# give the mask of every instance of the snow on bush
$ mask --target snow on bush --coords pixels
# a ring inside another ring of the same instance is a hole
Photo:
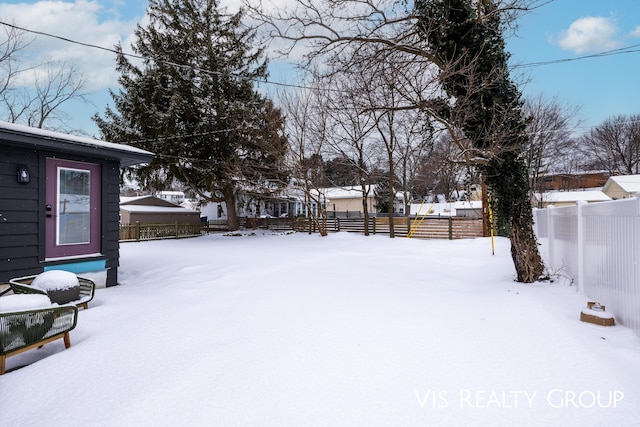
[[[33,310],[41,308],[46,308],[51,306],[51,302],[48,296],[40,294],[17,294],[15,295],[7,295],[0,298],[0,313],[10,313],[22,311]]]
[[[50,270],[37,275],[32,284],[32,286],[45,291],[60,290],[66,290],[79,286],[79,282],[77,276],[71,272],[60,270]]]

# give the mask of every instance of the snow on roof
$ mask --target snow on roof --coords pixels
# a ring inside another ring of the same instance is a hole
[[[317,190],[322,194],[328,199],[358,198],[362,197],[362,186],[349,186],[347,187],[337,187],[321,188]],[[369,196],[372,197],[374,196],[373,191],[369,185]]]
[[[192,213],[199,214],[199,212],[194,210],[178,206],[176,207],[155,206],[137,205],[121,205],[120,209],[130,212],[147,213]]]
[[[586,191],[553,191],[542,193],[536,193],[536,198],[541,201],[551,203],[571,202],[584,201],[590,202],[603,201],[608,201],[612,199],[600,190],[588,190]]]
[[[361,198],[363,194],[362,187],[358,185],[359,186],[331,187],[318,189],[318,192],[322,194],[325,198],[329,200],[340,199],[346,199]],[[368,197],[375,197],[374,185],[367,185],[368,193]],[[402,198],[402,193],[397,193],[395,198]]]
[[[120,203],[123,204],[138,200],[141,200],[146,198],[153,197],[152,195],[142,195],[140,196],[120,196]]]
[[[411,205],[411,214],[418,215],[428,215],[451,216],[456,216],[456,211],[466,209],[482,209],[482,201],[457,201],[455,202],[431,203],[419,203],[421,204],[413,203]]]
[[[608,179],[614,182],[620,186],[625,192],[640,192],[640,175],[622,175],[618,176],[612,176]],[[606,183],[609,184],[609,182]]]
[[[39,136],[45,139],[50,139],[62,141],[69,143],[97,148],[107,148],[111,150],[147,155],[154,155],[151,152],[132,146],[98,140],[92,138],[73,135],[37,128],[27,126],[18,124],[0,121],[0,128],[12,132]]]

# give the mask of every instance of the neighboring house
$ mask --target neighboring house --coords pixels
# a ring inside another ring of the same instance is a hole
[[[360,186],[312,189],[312,200],[305,196],[305,192],[298,186],[291,184],[276,196],[257,200],[241,195],[237,197],[236,211],[240,217],[296,217],[301,216],[308,217],[312,213],[317,214],[319,208],[314,200],[320,200],[320,209],[324,207],[329,217],[360,217],[364,216],[362,201],[362,190]],[[227,219],[226,203],[222,202],[211,202],[203,205],[201,209],[201,216],[210,220]],[[367,206],[369,214],[377,214],[376,201],[373,186],[371,186],[367,199]],[[394,212],[404,215],[404,206],[402,194],[397,193]]]
[[[478,200],[471,201],[442,202],[438,203],[411,203],[411,216],[422,217],[432,217],[436,216],[441,217],[454,217],[477,218],[482,218],[482,201]]]
[[[535,193],[533,196],[532,205],[536,208],[545,208],[551,206],[557,207],[564,206],[571,206],[576,205],[578,201],[583,201],[589,203],[606,201],[610,201],[612,199],[602,191],[598,190],[586,190],[584,191],[553,191],[541,193]]]
[[[185,200],[185,196],[184,192],[180,191],[161,191],[156,194],[157,197],[175,204],[178,205],[182,204]]]
[[[562,191],[581,190],[593,188],[599,188],[603,187],[609,178],[609,174],[606,172],[591,172],[587,173],[579,173],[573,174],[565,173],[539,176],[537,180],[537,185],[535,190],[540,192],[555,191]]]
[[[636,197],[636,195],[640,190],[640,175],[622,175],[620,176],[614,176],[610,177],[604,186],[602,191],[612,199],[623,199]]]
[[[98,287],[116,285],[119,253],[119,178],[120,168],[150,161],[153,153],[133,147],[8,123],[0,122],[0,282],[22,276],[38,274],[47,270],[58,269],[71,271],[93,279]]]
[[[319,189],[327,214],[331,217],[361,217],[364,215],[363,208],[363,194],[361,186],[354,186],[350,187],[332,187]],[[368,213],[374,215],[377,211],[375,207],[376,201],[373,187],[369,185],[369,190],[366,201]]]
[[[351,186],[347,187],[332,187],[319,189],[324,206],[329,217],[361,217],[364,215],[363,210],[363,194],[361,186]],[[370,185],[366,201],[369,214],[378,214],[376,207],[376,201],[374,187]],[[404,206],[402,194],[398,193],[395,198],[394,211],[399,214],[404,215]]]
[[[183,207],[152,195],[132,197],[120,197],[120,218],[122,224],[134,224],[138,222],[142,224],[169,224],[177,222],[180,223],[200,223],[200,212]]]

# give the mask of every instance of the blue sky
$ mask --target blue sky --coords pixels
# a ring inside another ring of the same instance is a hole
[[[587,130],[613,115],[640,113],[640,86],[638,76],[640,69],[640,0],[555,0],[524,16],[518,21],[519,27],[516,35],[509,36],[507,46],[512,55],[511,64],[524,65],[559,60],[572,60],[545,65],[515,67],[511,75],[529,81],[521,87],[526,97],[556,97],[559,102],[581,107],[582,130]],[[53,34],[87,43],[111,48],[119,41],[125,46],[129,45],[135,25],[144,19],[147,0],[60,0],[56,1],[0,1],[0,19],[26,28]],[[80,65],[89,79],[90,104],[71,108],[76,127],[94,136],[98,131],[89,118],[96,112],[102,114],[109,100],[107,88],[117,89],[113,54],[45,37],[39,37],[30,47],[42,58],[67,58]],[[634,52],[587,59],[573,60],[587,55],[635,45]],[[272,73],[273,80],[286,78],[280,69]],[[237,0],[227,0],[226,4],[238,4]]]
[[[556,97],[560,102],[581,107],[581,116],[584,130],[599,124],[608,117],[619,114],[640,114],[640,81],[638,77],[640,70],[640,0],[556,0],[524,16],[519,21],[518,35],[508,38],[508,48],[512,55],[512,64],[525,64],[577,58],[588,55],[635,45],[634,52],[527,67],[515,68],[512,73],[522,73],[529,81],[523,88],[524,96],[534,97],[541,93],[548,97]]]

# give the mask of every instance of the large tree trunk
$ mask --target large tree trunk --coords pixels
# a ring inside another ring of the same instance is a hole
[[[393,166],[394,168],[393,157],[391,150],[388,150],[389,164],[388,181],[389,189],[388,187],[389,197],[388,217],[389,223],[389,228],[390,238],[395,238],[394,216],[395,198],[394,184],[393,186],[394,181]]]
[[[510,232],[511,248],[511,253],[516,271],[518,282],[526,283],[530,283],[534,282],[540,278],[544,271],[544,267],[538,249],[537,241],[531,228],[527,229],[522,226],[513,225]]]
[[[237,215],[236,206],[236,201],[234,189],[232,186],[226,186],[224,189],[224,193],[225,201],[227,209],[227,221],[228,227],[230,231],[235,231],[239,229],[239,223]]]
[[[369,235],[369,220],[368,201],[369,189],[368,189],[366,184],[361,184],[362,193],[363,193],[362,201],[364,221],[364,235],[367,236]]]
[[[544,265],[539,252],[537,239],[533,230],[533,215],[531,201],[528,196],[529,192],[527,170],[515,152],[503,153],[500,159],[493,159],[485,172],[490,172],[486,179],[493,193],[494,209],[500,221],[508,227],[511,244],[511,251],[518,282],[529,283],[537,281],[544,274]]]

